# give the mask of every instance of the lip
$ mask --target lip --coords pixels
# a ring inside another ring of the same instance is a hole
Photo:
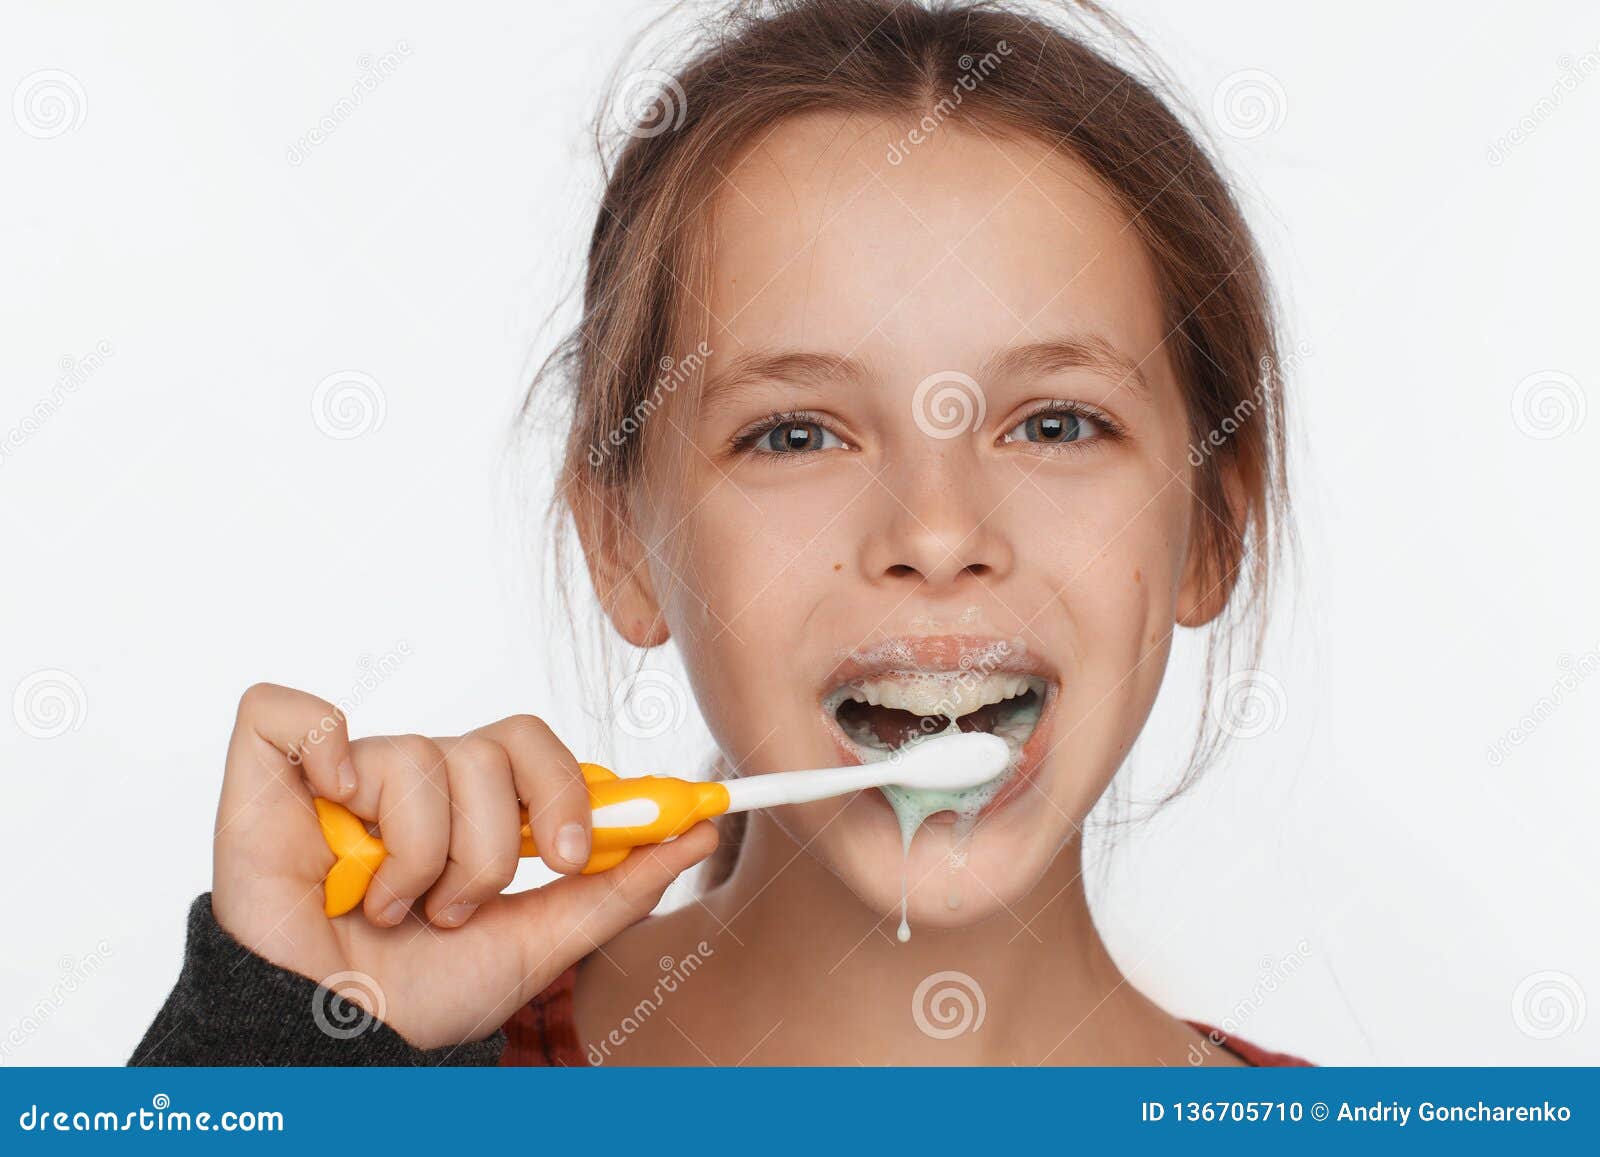
[[[1029,786],[1048,748],[1054,713],[1062,682],[1056,668],[1028,649],[1019,636],[1011,638],[966,634],[896,636],[842,655],[817,689],[819,712],[834,743],[846,763],[861,763],[854,746],[822,702],[841,686],[857,680],[974,672],[979,676],[1002,673],[1032,676],[1046,681],[1047,689],[1037,725],[1021,749],[1019,762],[996,793],[977,813],[980,818],[999,810]],[[930,818],[930,822],[954,822],[955,814],[946,810]],[[878,803],[888,810],[888,802],[878,793],[866,793],[876,796]]]

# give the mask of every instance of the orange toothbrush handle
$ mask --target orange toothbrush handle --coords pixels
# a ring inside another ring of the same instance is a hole
[[[600,764],[580,764],[588,788],[593,816],[591,855],[583,870],[584,875],[603,871],[621,862],[633,847],[661,843],[682,834],[699,821],[725,812],[730,801],[725,785],[653,776],[622,778]],[[365,822],[341,805],[318,797],[314,801],[322,833],[336,859],[325,880],[325,913],[332,918],[358,907],[386,853],[381,839],[369,831]],[[520,855],[527,857],[538,856],[524,809]]]

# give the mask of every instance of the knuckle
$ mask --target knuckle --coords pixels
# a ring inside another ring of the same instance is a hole
[[[466,774],[474,778],[483,778],[498,773],[505,764],[504,750],[492,740],[482,736],[468,735],[460,738],[453,743],[448,754],[448,759]]]
[[[259,717],[266,707],[283,689],[278,685],[266,682],[256,682],[245,689],[239,699],[239,716],[247,718]]]
[[[527,744],[536,744],[554,742],[555,736],[548,724],[542,718],[529,714],[520,714],[509,717],[505,722],[505,729],[508,735],[517,742]]]
[[[436,744],[426,737],[415,733],[388,737],[392,751],[409,769],[438,782],[442,777],[443,756]]]
[[[652,872],[645,870],[646,865],[640,864],[634,867],[623,880],[619,881],[616,894],[623,906],[629,910],[653,908],[665,891],[666,881],[656,881]]]

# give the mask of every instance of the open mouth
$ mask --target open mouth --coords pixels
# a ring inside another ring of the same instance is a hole
[[[824,700],[824,707],[865,762],[884,758],[901,746],[955,729],[966,732],[985,731],[1003,738],[1016,756],[1031,737],[1041,717],[1049,685],[1042,677],[1006,672],[978,675],[968,669],[946,672],[889,673],[877,678],[856,678],[834,689]]]

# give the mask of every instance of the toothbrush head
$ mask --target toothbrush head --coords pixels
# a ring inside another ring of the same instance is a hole
[[[1011,760],[1010,748],[1004,739],[989,733],[974,731],[931,738],[894,750],[887,762],[895,766],[892,785],[908,789],[932,791],[962,791],[993,780],[1004,772]]]

